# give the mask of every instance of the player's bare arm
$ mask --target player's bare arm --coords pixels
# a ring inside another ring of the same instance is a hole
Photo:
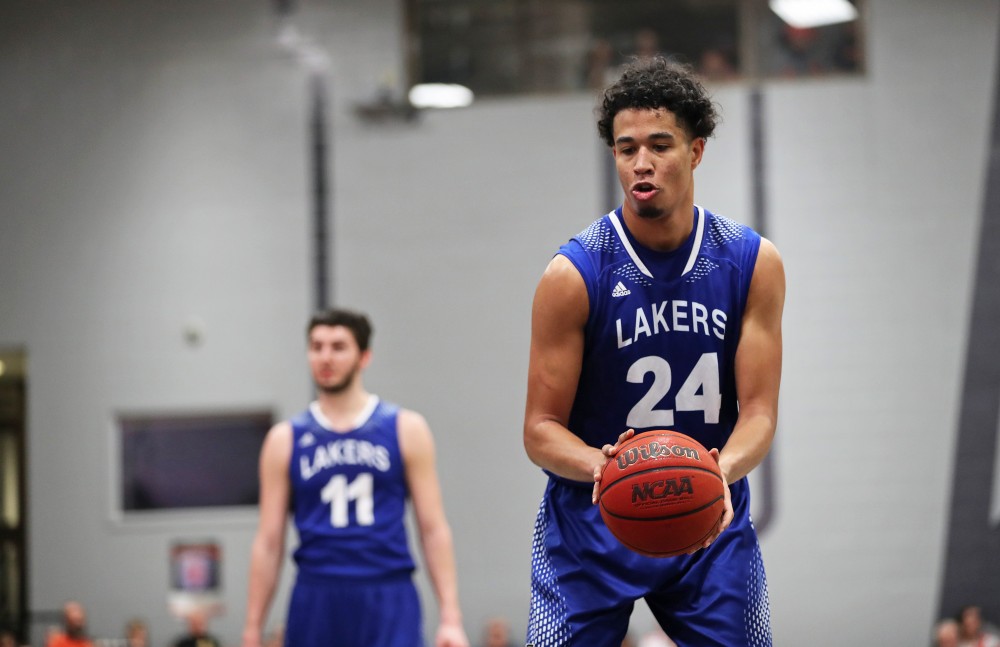
[[[468,647],[469,643],[463,627],[457,589],[457,582],[452,533],[445,514],[436,466],[433,438],[428,425],[419,413],[402,409],[398,417],[400,446],[406,468],[406,476],[428,572],[438,600],[439,612],[439,626],[436,636],[435,647]]]
[[[292,447],[292,430],[290,424],[283,422],[274,426],[267,435],[263,444],[259,463],[260,483],[260,496],[258,528],[252,545],[247,612],[243,634],[243,647],[260,647],[263,628],[276,586],[284,555],[284,546],[290,491],[288,471]]]
[[[528,456],[538,466],[562,477],[583,482],[592,482],[596,467],[603,466],[607,459],[600,449],[588,446],[566,427],[579,380],[584,343],[584,331],[589,309],[589,301],[584,281],[572,263],[562,255],[557,255],[549,263],[537,287],[533,300],[527,395],[523,441]]]
[[[770,241],[762,239],[750,287],[742,324],[740,342],[735,359],[735,375],[739,408],[739,417],[730,438],[720,453],[720,467],[730,483],[744,477],[761,462],[769,451],[776,429],[782,357],[782,342],[781,323],[785,293],[785,281],[783,265],[778,251]]]

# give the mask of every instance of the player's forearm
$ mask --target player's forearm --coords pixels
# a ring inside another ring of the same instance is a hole
[[[530,460],[540,467],[565,478],[582,482],[593,482],[594,467],[605,464],[606,458],[599,448],[590,447],[564,426],[552,420],[526,423],[524,438],[525,448]]]
[[[283,547],[270,545],[259,540],[255,540],[252,550],[248,597],[244,630],[244,637],[254,636],[259,640],[274,593],[280,571],[283,554]]]
[[[438,603],[440,622],[454,624],[461,626],[462,618],[458,596],[458,590],[452,534],[448,524],[441,524],[422,532],[422,541],[425,560]]]
[[[732,483],[746,476],[763,461],[770,449],[776,428],[776,418],[770,412],[741,410],[740,416],[731,436],[720,452],[719,463],[728,483]]]

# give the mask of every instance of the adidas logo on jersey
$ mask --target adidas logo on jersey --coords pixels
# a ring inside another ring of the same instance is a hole
[[[307,432],[301,436],[298,445],[303,448],[312,446],[317,442],[315,436],[311,432]]]
[[[628,289],[620,280],[614,288],[612,293],[612,297],[620,297],[628,295],[632,292]]]

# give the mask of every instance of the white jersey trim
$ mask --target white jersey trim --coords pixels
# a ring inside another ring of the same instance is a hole
[[[638,256],[627,237],[620,221],[616,213],[613,211],[609,213],[609,218],[613,225],[621,242],[635,265],[643,274],[650,278],[654,278],[653,276]]]
[[[638,256],[627,237],[616,212],[612,211],[608,214],[611,222],[620,240],[636,267],[645,275],[650,278],[655,278]],[[697,214],[697,219],[694,244],[682,274],[683,276],[692,270],[699,255],[704,235],[705,223],[704,209],[696,204]]]
[[[379,398],[374,394],[369,394],[364,407],[353,422],[350,431],[360,428],[371,418],[379,402]],[[337,431],[329,420],[323,413],[319,405],[318,401],[314,401],[309,404],[309,411],[320,425],[327,430],[336,432]]]
[[[705,218],[703,208],[696,205],[698,220],[696,227],[696,231],[695,240],[689,258],[683,271],[682,276],[686,274],[692,270],[698,257],[704,236],[705,222]]]

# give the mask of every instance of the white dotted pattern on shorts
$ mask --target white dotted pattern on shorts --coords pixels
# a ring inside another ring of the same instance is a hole
[[[748,601],[744,619],[745,627],[748,643],[752,647],[771,647],[772,641],[768,595],[766,578],[759,544],[755,550],[748,582]]]
[[[543,500],[538,512],[533,537],[532,558],[532,589],[530,614],[528,622],[528,643],[541,647],[553,647],[568,644],[571,638],[567,621],[568,609],[565,599],[560,592],[555,572],[544,548],[548,521],[547,503]]]

